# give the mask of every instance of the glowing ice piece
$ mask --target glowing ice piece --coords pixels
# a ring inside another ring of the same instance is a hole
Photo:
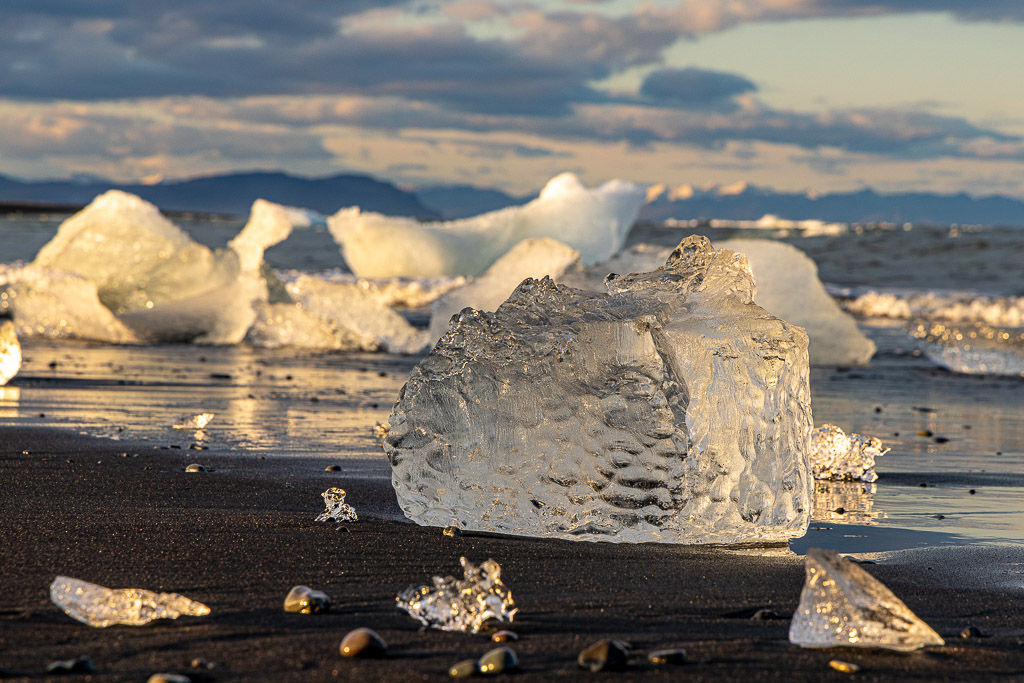
[[[181,616],[206,616],[211,610],[205,605],[175,593],[158,593],[142,589],[111,589],[69,577],[58,576],[50,586],[51,600],[67,614],[77,620],[95,627],[107,627],[113,625],[143,625],[157,619],[176,619]]]
[[[704,237],[684,239],[659,270],[610,279],[605,296],[555,285],[550,279],[524,281],[493,314],[466,309],[429,355],[413,371],[394,408],[384,446],[392,466],[392,482],[405,515],[419,524],[581,540],[696,543],[780,542],[805,533],[811,508],[811,480],[808,456],[811,422],[806,333],[753,304],[754,283],[743,255],[714,250]]]
[[[488,622],[511,622],[517,611],[510,590],[502,583],[500,565],[491,558],[477,566],[470,563],[463,556],[460,561],[464,571],[464,578],[433,576],[431,586],[409,587],[396,597],[397,606],[425,626],[441,630],[477,633],[488,628]]]
[[[433,344],[448,330],[452,315],[467,307],[488,311],[494,311],[526,277],[540,278],[546,275],[556,279],[570,267],[579,261],[579,253],[571,247],[551,238],[532,238],[518,243],[483,273],[464,286],[447,293],[432,304],[429,338]]]
[[[317,517],[314,521],[323,522],[331,521],[342,522],[354,522],[358,521],[358,516],[354,508],[345,502],[346,492],[344,489],[337,487],[331,487],[323,492],[322,495],[327,509]]]
[[[826,423],[812,431],[810,457],[812,472],[815,479],[822,479],[873,482],[878,478],[874,469],[875,459],[887,453],[890,449],[884,448],[880,439],[852,433],[848,435],[839,427]]]
[[[328,219],[329,231],[342,248],[347,264],[356,275],[367,278],[420,277],[479,274],[521,240],[533,237],[552,237],[577,249],[584,263],[591,264],[607,259],[619,250],[645,199],[645,189],[619,180],[610,181],[595,189],[585,188],[574,174],[564,173],[549,181],[537,199],[523,206],[511,207],[461,220],[437,223],[421,223],[411,218],[398,218],[362,211],[357,207],[344,208]]]
[[[979,323],[950,324],[934,322],[930,323],[919,323],[910,330],[925,355],[935,363],[955,372],[970,374],[985,374],[1015,376],[1024,376],[1024,328],[1001,328]]]
[[[884,585],[855,563],[841,557],[835,551],[812,548],[806,554],[806,580],[797,609],[793,616],[789,633],[790,642],[806,648],[857,647],[910,651],[932,645],[944,646],[944,640],[930,627],[918,617]]]
[[[182,417],[174,421],[171,426],[176,429],[202,430],[210,423],[215,416],[213,413],[202,413],[191,416]]]
[[[20,368],[22,359],[21,347],[13,324],[10,320],[0,319],[0,386],[4,385],[17,374]]]

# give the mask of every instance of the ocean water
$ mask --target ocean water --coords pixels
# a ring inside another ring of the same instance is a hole
[[[817,263],[822,281],[853,312],[868,293],[887,296],[857,323],[879,348],[869,366],[860,368],[813,367],[811,385],[815,425],[830,421],[846,430],[880,438],[892,450],[878,461],[876,485],[819,483],[814,517],[808,537],[792,544],[795,550],[822,544],[850,553],[952,545],[1024,542],[1024,377],[950,372],[924,354],[909,330],[919,319],[964,322],[998,305],[1002,323],[1012,322],[1018,296],[1024,302],[1024,232],[1010,228],[902,226],[849,227],[834,234],[807,236],[794,229],[757,229],[642,224],[635,227],[627,242],[672,245],[696,231],[715,239],[754,237],[783,240],[807,252]],[[179,448],[187,459],[191,448],[227,449],[259,455],[294,455],[363,460],[385,473],[388,467],[372,430],[376,422],[386,422],[393,402],[419,356],[263,348],[244,343],[234,345],[154,344],[119,345],[35,337],[23,340],[24,362],[20,374],[0,392],[0,424],[55,426],[100,436],[144,441],[154,447]],[[299,230],[264,254],[269,265],[285,274],[345,271],[345,262],[325,227]],[[0,263],[31,260],[56,232],[63,216],[0,216]],[[199,244],[221,248],[241,230],[244,220],[174,219]],[[195,433],[170,427],[177,418],[205,412],[216,416],[206,429]],[[428,320],[422,309],[401,312],[419,328]],[[909,305],[930,296],[931,307]]]

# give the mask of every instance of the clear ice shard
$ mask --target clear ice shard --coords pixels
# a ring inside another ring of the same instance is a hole
[[[1015,376],[1024,376],[1024,327],[1009,328],[995,327],[982,323],[967,323],[955,324],[934,322],[928,323],[921,322],[912,328],[911,332],[924,354],[935,363],[955,372],[970,374],[985,374]]]
[[[889,451],[878,438],[865,436],[854,433],[848,435],[839,427],[826,423],[812,431],[810,457],[812,472],[815,479],[873,482],[878,478],[874,468],[876,459]]]
[[[113,625],[143,625],[157,619],[176,619],[181,616],[206,616],[211,610],[205,605],[175,593],[158,593],[138,588],[112,589],[65,576],[58,576],[50,586],[51,600],[67,614],[77,620],[95,627],[107,627]]]
[[[13,322],[6,319],[0,319],[0,386],[4,385],[18,373],[22,360],[21,348]]]
[[[470,564],[464,556],[460,561],[464,571],[464,578],[433,576],[431,586],[409,587],[396,597],[397,606],[425,626],[442,630],[477,633],[489,627],[488,622],[511,622],[517,610],[510,591],[501,581],[500,565],[491,558],[478,565]]]
[[[176,429],[199,430],[204,429],[212,421],[215,416],[213,413],[202,413],[194,415],[182,417],[172,422],[171,426]]]
[[[345,502],[346,493],[344,489],[337,487],[332,487],[321,493],[327,509],[314,520],[320,522],[332,521],[341,522],[353,522],[358,521],[358,516],[354,508]]]
[[[563,173],[551,179],[536,199],[523,206],[510,207],[465,219],[438,223],[422,223],[412,218],[386,216],[352,207],[343,209],[328,219],[328,227],[353,273],[363,278],[426,277],[479,274],[521,240],[536,237],[552,237],[578,250],[584,263],[591,264],[607,259],[619,250],[645,199],[644,188],[616,179],[593,189],[584,187],[575,174]]]
[[[811,548],[806,554],[806,580],[797,609],[793,616],[789,634],[790,643],[809,648],[854,647],[887,649],[906,652],[932,645],[944,646],[944,640],[915,614],[885,586],[858,565],[830,550]]]
[[[714,251],[706,237],[684,239],[659,270],[608,279],[608,295],[557,286],[549,279],[526,279],[492,315],[467,308],[411,374],[392,412],[384,446],[392,467],[392,481],[405,515],[419,524],[525,535],[622,542],[727,543],[780,542],[805,533],[811,508],[811,477],[808,456],[811,422],[806,333],[754,305],[754,284],[744,256],[728,251]]]

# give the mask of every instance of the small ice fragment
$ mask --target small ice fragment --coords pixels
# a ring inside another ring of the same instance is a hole
[[[854,433],[848,435],[838,426],[826,423],[814,430],[811,437],[811,466],[814,479],[873,482],[878,478],[874,468],[876,458],[886,454],[890,449],[884,447],[878,438],[865,436]]]
[[[126,625],[143,625],[157,619],[176,619],[180,616],[206,616],[211,610],[205,605],[175,593],[157,593],[142,589],[110,589],[80,580],[59,575],[50,586],[51,600],[67,614],[77,620],[95,627],[105,627],[117,624]]]
[[[344,522],[353,522],[358,521],[357,513],[351,505],[345,503],[346,493],[344,489],[337,487],[331,487],[322,493],[326,506],[326,510],[317,517],[314,521],[323,522],[329,521]]]
[[[0,323],[0,386],[4,385],[17,374],[20,368],[22,359],[21,347],[13,324],[10,320],[2,319]]]
[[[929,645],[944,645],[943,639],[916,615],[885,586],[858,565],[830,550],[811,548],[806,555],[806,580],[797,609],[792,620],[789,635],[790,643],[809,648],[856,647],[911,651]]]
[[[202,413],[192,416],[185,416],[174,421],[171,426],[176,429],[203,430],[210,422],[214,417],[214,413]]]
[[[501,581],[499,564],[490,558],[478,566],[471,564],[463,556],[460,561],[464,571],[464,578],[460,580],[453,577],[433,577],[431,586],[409,587],[396,597],[397,606],[426,627],[449,631],[479,633],[488,621],[511,622],[517,611],[511,593]]]

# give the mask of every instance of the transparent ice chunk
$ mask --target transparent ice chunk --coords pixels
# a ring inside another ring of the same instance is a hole
[[[1024,328],[1003,328],[981,323],[948,324],[936,322],[926,323],[921,322],[911,328],[911,334],[916,338],[921,349],[928,358],[939,365],[959,373],[1024,376]]]
[[[487,628],[487,622],[511,622],[518,609],[515,604],[510,591],[501,581],[501,570],[498,563],[491,558],[477,566],[470,563],[463,556],[460,561],[464,571],[464,578],[433,576],[431,586],[409,587],[396,597],[397,606],[425,626],[442,630],[477,633]]]
[[[322,493],[326,507],[326,510],[317,517],[314,521],[323,522],[329,521],[344,522],[353,522],[358,521],[358,516],[354,508],[345,502],[346,492],[344,489],[337,487],[331,487]]]
[[[51,600],[72,618],[95,627],[107,627],[113,625],[143,625],[157,619],[176,619],[181,616],[206,616],[211,610],[205,605],[175,593],[158,593],[142,589],[111,589],[69,577],[59,576],[50,585]]]
[[[194,415],[182,417],[172,422],[172,427],[176,429],[197,430],[203,430],[212,421],[215,416],[213,413],[202,413]]]
[[[556,285],[549,279],[524,281],[492,315],[467,308],[426,358],[414,369],[395,406],[384,442],[399,503],[408,517],[423,525],[582,540],[697,543],[781,542],[805,532],[811,507],[811,481],[808,457],[811,422],[806,333],[753,304],[754,284],[744,256],[714,249],[704,237],[685,239],[659,270],[609,279],[609,294],[596,294]]]
[[[806,580],[797,609],[793,616],[789,634],[790,643],[808,648],[857,647],[910,651],[931,645],[944,645],[943,639],[916,615],[886,587],[858,565],[830,550],[811,548],[806,554]]]
[[[0,386],[4,385],[17,374],[20,368],[22,359],[21,347],[16,333],[14,324],[9,320],[0,318]]]
[[[890,449],[884,447],[878,438],[865,436],[854,433],[848,435],[839,427],[826,423],[812,431],[810,456],[812,472],[815,479],[820,479],[873,482],[878,478],[874,468],[876,458],[885,455]]]

